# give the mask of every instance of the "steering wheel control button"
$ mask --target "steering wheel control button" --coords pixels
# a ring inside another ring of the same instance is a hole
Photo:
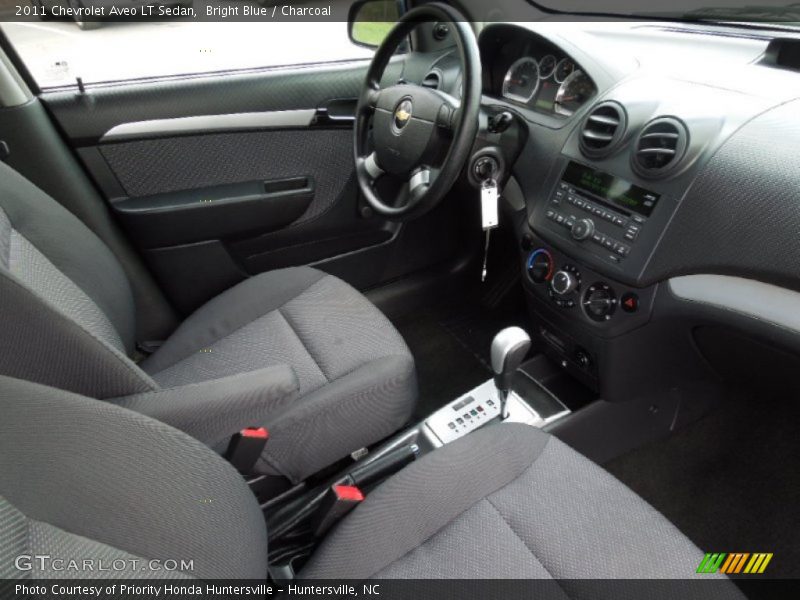
[[[599,282],[588,287],[584,296],[583,305],[587,316],[594,321],[599,322],[607,321],[611,319],[616,309],[617,300],[613,290],[607,283]]]
[[[583,241],[591,237],[595,229],[594,223],[591,219],[583,218],[574,222],[571,229],[571,234],[574,239],[579,241]]]
[[[621,302],[622,310],[627,313],[634,313],[638,311],[639,307],[639,297],[634,293],[629,293],[622,295]]]

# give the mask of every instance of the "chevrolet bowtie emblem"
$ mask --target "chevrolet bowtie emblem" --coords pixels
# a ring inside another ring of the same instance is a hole
[[[411,119],[413,107],[412,103],[408,98],[399,104],[395,110],[393,123],[394,127],[397,132],[401,131],[408,123]]]

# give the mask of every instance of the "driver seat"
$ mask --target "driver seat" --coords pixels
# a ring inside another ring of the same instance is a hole
[[[138,364],[134,362],[136,312],[130,285],[115,255],[80,220],[16,172],[0,162],[0,344],[0,375],[29,380],[107,401],[153,417],[181,429],[222,453],[233,434],[248,426],[268,427],[270,440],[256,466],[257,473],[283,476],[296,483],[354,451],[380,440],[402,427],[412,414],[417,392],[413,359],[403,339],[379,310],[348,284],[320,271],[306,267],[278,270],[250,278],[208,302],[187,319],[156,352]]]

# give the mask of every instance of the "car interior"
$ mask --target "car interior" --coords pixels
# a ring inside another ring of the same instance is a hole
[[[374,53],[372,58],[41,88],[4,29],[0,41],[0,580],[96,577],[98,572],[60,568],[51,560],[20,569],[16,556],[46,555],[52,559],[192,559],[192,569],[142,569],[131,577],[273,581],[324,580],[533,579],[554,582],[553,598],[756,598],[751,581],[800,577],[800,437],[800,384],[800,34],[787,25],[734,19],[563,15],[547,3],[510,0],[507,14],[478,1],[361,0],[346,3],[349,39]],[[710,587],[654,588],[652,580],[714,582]],[[586,581],[642,580],[643,588],[597,587]],[[383,21],[392,21],[379,42],[361,36]]]

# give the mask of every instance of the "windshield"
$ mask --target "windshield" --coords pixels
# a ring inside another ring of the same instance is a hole
[[[775,0],[758,1],[732,0],[672,0],[659,6],[649,7],[645,2],[630,0],[595,0],[589,4],[584,0],[529,0],[533,4],[546,11],[563,14],[579,15],[584,14],[652,18],[666,18],[684,20],[695,20],[717,22],[744,22],[756,24],[778,24],[782,26],[800,27],[800,2],[775,2]]]

